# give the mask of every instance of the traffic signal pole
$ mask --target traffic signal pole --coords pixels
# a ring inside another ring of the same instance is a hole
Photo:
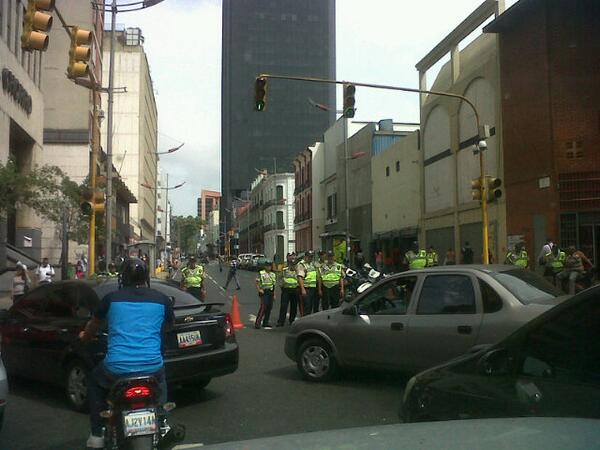
[[[109,58],[108,100],[107,138],[107,163],[106,161],[107,173],[106,202],[106,239],[105,260],[107,265],[112,262],[112,206],[113,202],[112,193],[112,173],[113,141],[113,117],[114,95],[114,65],[116,38],[116,28],[117,4],[116,0],[112,0],[111,9],[111,42]]]
[[[441,91],[425,90],[421,89],[359,82],[334,80],[312,77],[290,76],[267,74],[259,74],[256,79],[276,79],[317,83],[351,85],[370,88],[408,92],[440,96],[454,98],[462,101],[469,105],[473,111],[475,116],[478,135],[484,140],[486,136],[481,136],[480,117],[476,107],[473,102],[463,95]],[[481,182],[481,206],[482,224],[483,260],[484,264],[489,264],[489,233],[487,191],[485,183]],[[484,148],[477,145],[480,167],[480,176],[482,181],[484,181],[485,175],[485,163],[483,153]],[[264,104],[260,110],[264,109]]]

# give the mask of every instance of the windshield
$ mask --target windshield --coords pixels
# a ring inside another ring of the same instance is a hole
[[[545,280],[534,273],[525,270],[516,269],[502,272],[490,272],[490,275],[507,289],[520,301],[524,304],[538,303],[553,299],[566,294]]]
[[[175,299],[174,308],[181,307],[196,305],[196,304],[200,305],[202,303],[191,294],[176,287],[162,282],[151,282],[150,287],[170,297],[174,297]],[[106,295],[116,290],[118,287],[117,283],[113,281],[109,281],[98,285],[94,289],[100,300]]]

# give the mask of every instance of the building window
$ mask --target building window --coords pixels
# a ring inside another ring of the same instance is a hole
[[[138,46],[142,44],[143,42],[143,38],[141,34],[141,29],[137,28],[127,28],[125,34],[126,41],[125,45],[130,46]]]
[[[276,216],[276,223],[277,229],[284,229],[284,215],[283,211],[277,211]]]
[[[337,214],[337,193],[335,193],[327,197],[327,219],[332,219],[336,218]]]
[[[396,172],[400,172],[400,162],[398,161],[396,161]]]
[[[285,200],[284,199],[284,189],[282,185],[278,185],[277,187],[276,185],[276,200],[281,201]]]
[[[388,165],[386,168],[386,177],[389,177],[390,175],[390,168]]]
[[[580,139],[579,141],[570,141],[565,144],[566,150],[565,155],[567,159],[576,159],[583,158],[583,143]]]

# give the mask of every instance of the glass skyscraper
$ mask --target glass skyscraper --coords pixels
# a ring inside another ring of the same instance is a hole
[[[233,196],[241,196],[258,174],[255,169],[282,172],[293,172],[292,162],[296,154],[321,138],[324,132],[335,121],[335,85],[331,85],[280,80],[269,80],[267,87],[266,111],[254,112],[254,82],[257,75],[263,73],[335,78],[335,0],[223,0],[222,111],[222,207],[230,210]],[[332,107],[331,112],[325,112],[310,105],[309,99]]]

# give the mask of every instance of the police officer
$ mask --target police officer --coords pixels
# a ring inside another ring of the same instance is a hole
[[[404,262],[409,270],[424,269],[427,265],[427,252],[424,250],[419,250],[419,246],[417,241],[414,241],[411,250],[406,252]]]
[[[317,270],[313,262],[314,252],[309,250],[305,254],[304,258],[296,265],[296,272],[300,289],[301,298],[300,303],[300,311],[302,316],[310,314],[319,310],[319,299],[317,293],[318,275]]]
[[[431,245],[428,249],[426,253],[426,267],[431,267],[438,266],[439,264],[438,259],[438,255],[434,247]]]
[[[119,274],[118,273],[116,267],[114,263],[110,263],[108,266],[108,277],[111,278],[117,278]]]
[[[326,260],[319,269],[319,294],[322,300],[322,309],[326,310],[330,308],[338,308],[340,300],[344,295],[343,270],[343,266],[335,262],[334,254],[333,251],[327,251],[326,256]]]
[[[288,304],[290,309],[289,314],[289,323],[292,324],[296,318],[298,305],[298,290],[299,286],[296,271],[296,260],[294,254],[287,254],[287,266],[283,268],[281,276],[281,302],[277,327],[282,327],[285,323],[288,306]]]
[[[196,264],[196,258],[190,255],[188,265],[180,271],[182,272],[181,288],[187,291],[199,300],[202,300],[204,295],[204,266]]]
[[[544,275],[548,277],[552,277],[553,281],[555,281],[558,274],[563,271],[566,259],[566,253],[559,249],[558,245],[552,243],[551,247],[551,251],[544,256],[545,270]]]
[[[510,251],[507,255],[505,262],[505,264],[512,265],[525,269],[529,266],[529,259],[527,251],[524,248],[523,242],[518,242],[520,243],[515,244],[515,248],[514,251]]]
[[[260,301],[260,305],[255,324],[255,329],[260,329],[261,325],[265,329],[272,329],[269,323],[272,308],[274,300],[274,292],[276,281],[276,275],[272,270],[272,261],[268,260],[265,262],[264,269],[259,272],[256,280],[256,284]]]

